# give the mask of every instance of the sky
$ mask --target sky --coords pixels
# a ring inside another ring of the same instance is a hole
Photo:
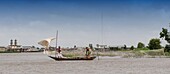
[[[73,47],[75,44],[77,47],[88,46],[88,44],[93,44],[94,47],[97,44],[102,44],[112,46],[126,45],[129,46],[137,46],[137,43],[140,42],[145,43],[143,44],[148,45],[150,38],[159,38],[159,34],[162,28],[163,27],[169,29],[170,17],[170,0],[0,0],[0,46],[5,46],[9,45],[11,39],[17,39],[19,44],[25,46],[32,46],[32,45],[36,46],[41,47],[38,43],[40,41],[47,38],[56,36],[57,29],[59,33],[58,45],[62,47]],[[161,39],[162,45],[166,45],[166,41]],[[55,41],[52,41],[51,46],[55,46]]]

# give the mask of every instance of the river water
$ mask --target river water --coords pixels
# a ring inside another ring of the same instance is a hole
[[[0,53],[0,74],[153,74],[151,73],[158,74],[169,74],[170,72],[170,59],[168,58],[121,58],[103,57],[99,57],[99,61],[97,57],[95,60],[89,61],[55,61],[52,59],[41,53]]]

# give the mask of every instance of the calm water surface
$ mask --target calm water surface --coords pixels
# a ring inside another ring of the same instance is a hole
[[[158,74],[169,74],[170,72],[170,59],[168,58],[115,58],[105,57],[101,57],[92,61],[55,61],[52,59],[41,53],[0,53],[0,74],[153,74],[151,73]]]

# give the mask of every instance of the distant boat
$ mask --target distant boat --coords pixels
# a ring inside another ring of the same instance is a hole
[[[65,57],[61,58],[50,56],[49,57],[57,61],[70,61],[83,60],[93,60],[97,57],[94,56],[88,57],[89,58],[85,57]]]

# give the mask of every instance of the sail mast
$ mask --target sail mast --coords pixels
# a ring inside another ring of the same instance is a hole
[[[101,45],[103,45],[103,33],[104,35],[103,28],[103,10],[101,13],[101,38],[102,42],[101,40]]]
[[[57,45],[58,35],[58,31],[57,29],[56,38],[56,45],[55,56],[56,58],[57,50]]]

